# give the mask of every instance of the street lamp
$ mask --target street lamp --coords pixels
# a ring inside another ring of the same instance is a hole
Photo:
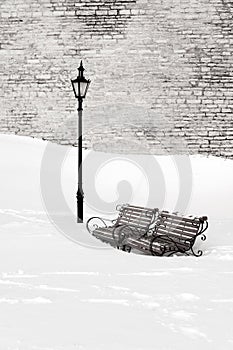
[[[77,199],[77,222],[82,224],[83,220],[83,199],[82,178],[82,109],[83,111],[82,104],[84,98],[85,98],[88,88],[90,84],[90,80],[85,79],[84,74],[83,76],[84,68],[81,61],[78,69],[79,73],[76,79],[71,80],[72,85],[75,97],[78,99],[78,188],[76,197]]]

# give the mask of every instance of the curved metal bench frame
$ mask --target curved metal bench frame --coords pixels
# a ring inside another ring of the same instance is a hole
[[[165,255],[170,256],[176,253],[181,253],[186,255],[190,255],[189,252],[191,252],[194,256],[198,257],[202,255],[203,251],[199,249],[196,253],[193,248],[197,238],[199,236],[202,241],[206,240],[206,234],[202,234],[207,230],[208,226],[207,216],[202,216],[204,217],[197,218],[193,218],[193,220],[197,220],[198,219],[200,224],[199,227],[198,231],[190,240],[184,239],[183,238],[183,242],[187,244],[187,249],[183,248],[181,244],[174,239],[169,234],[157,234],[158,228],[161,224],[161,222],[157,222],[157,225],[155,226],[155,230],[151,239],[149,249],[152,255],[162,255],[167,254]],[[161,254],[160,254],[154,249],[153,248],[153,244],[157,242],[161,244],[160,245]],[[169,246],[169,248],[167,251],[165,247],[166,242]],[[193,221],[192,225],[196,226],[196,225]]]
[[[199,224],[198,232],[189,239],[182,237],[182,233],[176,240],[172,236],[169,236],[169,232],[166,234],[159,234],[158,229],[163,224],[166,231],[166,225],[163,218],[158,214],[166,212],[161,212],[157,209],[153,209],[153,217],[145,232],[141,232],[139,227],[133,226],[129,224],[119,224],[120,219],[123,215],[127,210],[128,204],[123,205],[117,205],[116,209],[119,213],[118,217],[112,220],[107,218],[93,217],[88,220],[86,224],[87,229],[92,235],[99,228],[104,228],[109,229],[109,234],[104,241],[109,243],[119,249],[130,251],[132,247],[130,245],[130,239],[134,241],[134,245],[138,243],[138,249],[143,251],[147,250],[149,254],[157,256],[164,256],[162,255],[170,256],[176,253],[188,255],[192,254],[197,257],[202,255],[203,251],[199,249],[194,252],[194,245],[198,236],[202,241],[206,241],[206,235],[204,233],[208,227],[207,217],[205,216],[198,218],[189,218],[181,217],[184,219],[191,220],[192,225],[197,227]],[[168,213],[168,215],[177,215],[178,218],[178,213]],[[143,241],[140,246],[140,241],[143,237]],[[108,237],[112,236],[112,240]],[[144,241],[148,241],[148,245]],[[151,215],[151,209],[150,211],[150,217]],[[147,215],[146,210],[145,213]]]

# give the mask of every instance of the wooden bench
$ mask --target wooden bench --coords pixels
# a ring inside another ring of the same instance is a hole
[[[194,245],[198,236],[203,240],[207,239],[203,233],[208,227],[207,217],[189,217],[180,215],[176,213],[170,213],[166,211],[158,211],[158,209],[152,209],[128,205],[120,207],[118,219],[112,221],[110,226],[106,224],[106,220],[97,217],[89,219],[87,223],[88,231],[92,233],[95,237],[118,248],[129,251],[132,249],[142,252],[144,254],[161,256],[164,255],[169,256],[176,253],[186,254],[187,255],[192,254],[195,256],[202,256],[202,250],[194,251]],[[96,220],[100,220],[102,227],[92,222]],[[91,223],[94,225],[91,230]]]
[[[188,217],[182,216],[176,213],[170,213],[166,211],[162,211],[159,215],[156,225],[156,228],[151,241],[150,246],[151,253],[157,255],[164,254],[171,255],[178,252],[185,254],[191,253],[196,256],[203,255],[201,250],[194,252],[193,248],[196,241],[197,237],[200,237],[202,241],[206,239],[206,237],[203,233],[208,227],[207,216],[199,217]]]
[[[110,244],[115,247],[130,251],[131,247],[127,244],[127,239],[132,236],[137,239],[139,239],[147,234],[151,226],[155,220],[157,209],[153,209],[125,204],[116,208],[120,211],[117,219],[113,220],[104,219],[97,217],[90,218],[87,222],[86,226],[89,232],[97,238],[105,242]]]
[[[161,256],[165,255],[169,256],[173,254],[178,253],[189,255],[192,254],[195,256],[201,256],[203,252],[199,249],[196,253],[193,248],[198,236],[204,241],[207,237],[203,234],[208,227],[207,216],[199,217],[188,217],[182,216],[176,213],[170,213],[166,211],[161,211],[158,215],[151,237],[143,237],[139,240],[132,236],[128,238],[127,243],[130,247],[145,253],[148,254]]]

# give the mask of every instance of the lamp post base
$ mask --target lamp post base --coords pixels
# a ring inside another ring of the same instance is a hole
[[[80,190],[79,189],[76,196],[77,200],[77,223],[83,223],[83,196]]]

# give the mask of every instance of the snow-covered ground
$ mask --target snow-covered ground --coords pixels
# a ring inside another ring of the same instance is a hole
[[[164,350],[192,349],[231,350],[233,346],[233,161],[218,158],[195,156],[187,158],[157,157],[154,166],[150,156],[127,157],[112,155],[102,155],[96,152],[85,152],[84,171],[85,207],[85,220],[93,214],[112,217],[115,204],[127,201],[171,210],[180,209],[189,214],[208,216],[210,226],[207,232],[207,241],[200,243],[205,255],[201,257],[172,257],[168,258],[152,257],[124,253],[110,248],[90,237],[84,226],[75,224],[75,166],[77,150],[23,137],[0,135],[0,308],[0,350],[101,350],[105,349]],[[62,164],[61,178],[56,180],[58,164]],[[94,195],[92,181],[95,176],[96,191]],[[57,217],[64,217],[65,226]],[[187,186],[183,188],[181,182],[186,180]],[[180,201],[176,199],[184,192]],[[57,188],[58,200],[54,195]],[[147,170],[145,164],[152,164]]]

